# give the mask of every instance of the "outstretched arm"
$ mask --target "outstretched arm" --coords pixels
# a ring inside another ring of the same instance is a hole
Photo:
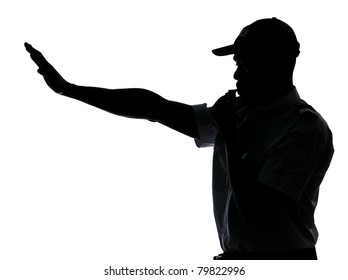
[[[66,81],[46,59],[40,52],[27,43],[25,43],[25,47],[30,54],[32,59],[39,68],[38,73],[42,75],[50,88],[57,93],[76,99],[114,114],[126,117],[144,119],[158,122],[191,137],[198,138],[198,132],[196,126],[195,118],[192,106],[185,104],[168,100],[149,90],[139,88],[117,89],[106,89],[94,87],[77,86]]]

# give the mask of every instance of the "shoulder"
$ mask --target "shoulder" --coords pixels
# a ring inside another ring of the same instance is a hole
[[[327,134],[331,134],[330,128],[325,120],[318,111],[316,111],[313,107],[303,100],[299,100],[299,102],[295,104],[297,113],[299,119],[298,128],[300,128],[303,132],[307,134],[318,133],[326,135]]]

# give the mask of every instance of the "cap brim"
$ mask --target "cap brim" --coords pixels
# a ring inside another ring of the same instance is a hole
[[[233,45],[230,45],[216,49],[212,50],[213,54],[219,56],[223,56],[230,55],[235,53],[235,46]]]

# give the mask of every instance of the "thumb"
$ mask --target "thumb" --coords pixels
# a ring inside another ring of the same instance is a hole
[[[42,75],[44,76],[48,74],[42,69],[38,69],[37,72]]]

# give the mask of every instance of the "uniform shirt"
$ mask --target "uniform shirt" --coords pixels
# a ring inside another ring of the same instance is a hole
[[[317,112],[300,98],[295,86],[285,97],[266,107],[260,108],[250,106],[242,103],[239,97],[236,103],[238,148],[249,180],[254,180],[287,195],[292,201],[292,205],[284,205],[284,218],[279,222],[272,224],[252,226],[248,225],[240,215],[235,202],[229,178],[224,144],[210,115],[208,107],[204,104],[194,106],[196,121],[200,139],[195,139],[196,145],[200,147],[214,146],[213,163],[213,195],[214,215],[221,246],[224,252],[246,251],[257,252],[280,252],[296,250],[314,247],[318,237],[318,232],[314,222],[314,213],[318,199],[319,186],[322,181],[331,161],[333,153],[332,134],[326,122]]]

